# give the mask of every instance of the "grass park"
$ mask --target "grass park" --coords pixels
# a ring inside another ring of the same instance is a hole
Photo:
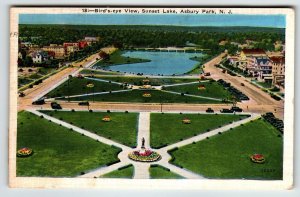
[[[154,165],[156,164],[152,165],[151,165],[149,169],[151,179],[181,179],[184,178],[179,175],[162,166],[158,165]]]
[[[18,124],[17,149],[24,147],[30,147],[33,151],[33,155],[23,158],[17,157],[17,176],[28,176],[51,177],[72,177],[80,175],[83,172],[93,169],[98,168],[112,162],[118,161],[117,154],[119,153],[120,149],[93,140],[87,137],[66,128],[53,123],[45,119],[32,114],[29,112],[23,111],[18,113]]]
[[[72,77],[58,87],[51,91],[45,96],[50,98],[54,97],[57,97],[73,95],[85,94],[95,92],[103,92],[110,91],[119,90],[123,89],[123,87],[117,84],[110,83],[106,82],[92,80],[84,78],[82,78]],[[91,88],[87,87],[87,83],[88,84],[91,83],[95,86]]]
[[[207,178],[228,179],[252,179],[275,180],[282,180],[283,144],[283,140],[282,136],[273,126],[261,119],[259,119],[240,126],[229,131],[202,141],[185,146],[170,152],[173,158],[171,163],[202,175]],[[251,162],[250,157],[253,154],[264,154],[266,162],[261,164]]]
[[[192,137],[197,135],[220,127],[233,122],[234,121],[238,121],[249,116],[246,115],[240,115],[206,114],[180,114],[164,113],[166,114],[160,113],[151,113],[150,128],[150,137],[151,147],[158,148],[175,143],[182,140]],[[183,121],[184,118],[188,118],[191,122],[190,124],[184,124]]]
[[[41,112],[51,116],[79,127],[106,138],[111,139],[125,145],[132,147],[136,146],[137,131],[137,127],[138,113],[132,113],[116,112],[112,113],[102,112],[74,111],[75,112],[69,111],[41,111]],[[106,116],[110,116],[110,121],[106,122],[102,120]]]
[[[174,94],[162,91],[156,90],[128,90],[130,91],[123,92],[119,92],[97,95],[92,95],[88,96],[78,97],[71,98],[71,100],[76,101],[84,101],[88,100],[89,101],[112,102],[126,102],[131,103],[129,102],[138,103],[161,103],[165,104],[170,103],[199,103],[203,104],[218,103],[222,103],[222,101],[205,99],[206,98],[201,98],[183,95],[182,96],[179,92],[178,94]],[[152,97],[144,97],[143,94],[146,93],[150,93]],[[67,100],[68,98],[67,97],[62,100]]]
[[[189,94],[202,96],[216,98],[223,99],[227,98],[231,95],[230,92],[223,87],[218,84],[218,83],[214,81],[209,81],[211,82],[205,82],[193,84],[183,85],[177,86],[173,86],[164,88],[165,90],[179,92]],[[202,85],[202,87],[200,87],[198,86]]]
[[[131,164],[128,165],[123,167],[121,167],[118,169],[109,173],[103,175],[98,178],[122,178],[131,179],[133,177],[134,171],[134,166]]]

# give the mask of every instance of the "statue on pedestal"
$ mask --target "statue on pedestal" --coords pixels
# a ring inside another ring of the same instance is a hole
[[[144,149],[145,149],[145,140],[143,136],[142,140],[142,144],[141,148]]]

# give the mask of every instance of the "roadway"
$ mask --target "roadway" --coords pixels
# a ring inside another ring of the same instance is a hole
[[[283,101],[277,101],[271,98],[268,94],[257,87],[248,83],[247,79],[243,77],[232,76],[228,74],[223,73],[222,69],[215,67],[215,64],[219,64],[225,54],[223,53],[205,64],[204,72],[211,72],[211,77],[216,80],[221,79],[231,83],[231,85],[238,89],[247,95],[251,99],[248,101],[244,101],[236,105],[242,107],[244,111],[248,112],[259,113],[272,112],[281,119],[283,119],[283,108],[284,104]],[[45,80],[40,84],[24,91],[26,97],[19,97],[18,102],[18,111],[26,109],[40,109],[41,107],[45,109],[50,107],[49,103],[42,106],[35,106],[31,105],[32,101],[45,94],[56,87],[67,79],[69,75],[74,75],[82,69],[79,65],[86,68],[93,64],[96,60],[96,58],[99,58],[97,54],[94,54],[82,62],[77,63],[74,67],[65,69]],[[152,111],[154,110],[161,111],[161,104],[126,103],[95,102],[90,105],[89,109],[100,110],[111,110],[144,111]],[[204,111],[209,107],[213,108],[216,112],[223,108],[230,108],[230,104],[176,104],[164,103],[162,106],[163,111]],[[88,108],[85,106],[79,106],[77,103],[62,101],[60,103],[64,109],[76,109],[81,110]],[[245,84],[245,86],[241,86],[241,82]],[[198,78],[200,76],[193,76],[194,78]]]

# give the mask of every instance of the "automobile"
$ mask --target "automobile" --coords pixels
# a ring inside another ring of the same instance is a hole
[[[22,92],[19,92],[19,97],[24,97],[26,95]]]
[[[51,102],[51,108],[54,109],[62,109],[61,105],[55,102]]]
[[[209,113],[214,113],[214,110],[211,108],[207,108],[206,112]]]
[[[83,106],[89,106],[89,102],[87,101],[82,101],[84,102],[79,102],[78,105]]]
[[[245,84],[243,83],[241,83],[241,86],[245,86]]]
[[[225,108],[219,111],[222,113],[233,113],[234,111],[230,109],[225,109]]]
[[[243,111],[242,108],[236,107],[232,107],[231,110],[235,112],[242,112]]]
[[[210,76],[211,75],[210,72],[206,72],[208,73],[204,73],[204,76]]]
[[[45,104],[45,102],[44,98],[40,98],[42,99],[39,99],[35,101],[32,102],[32,105],[41,105]]]

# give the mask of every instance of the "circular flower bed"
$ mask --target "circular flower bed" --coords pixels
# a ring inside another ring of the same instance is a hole
[[[20,149],[17,151],[17,156],[20,157],[27,157],[33,154],[33,150],[29,148],[25,147]]]
[[[206,89],[205,86],[206,85],[199,85],[198,88],[198,90],[202,90]]]
[[[254,154],[250,156],[251,161],[255,163],[264,163],[265,162],[265,158],[264,155],[260,154]]]
[[[151,97],[151,94],[146,92],[145,93],[144,92],[142,96],[145,97]]]
[[[133,160],[135,161],[146,162],[153,162],[159,160],[161,157],[158,153],[153,151],[149,150],[142,149],[142,151],[134,151],[128,154],[128,157]]]
[[[90,83],[86,85],[88,88],[93,88],[94,86],[94,84]]]
[[[102,121],[106,122],[110,122],[111,120],[110,116],[104,116],[102,119]]]
[[[181,121],[185,124],[191,124],[191,120],[187,118],[185,118]]]
[[[146,84],[150,82],[151,81],[147,79],[143,79],[143,83]]]

